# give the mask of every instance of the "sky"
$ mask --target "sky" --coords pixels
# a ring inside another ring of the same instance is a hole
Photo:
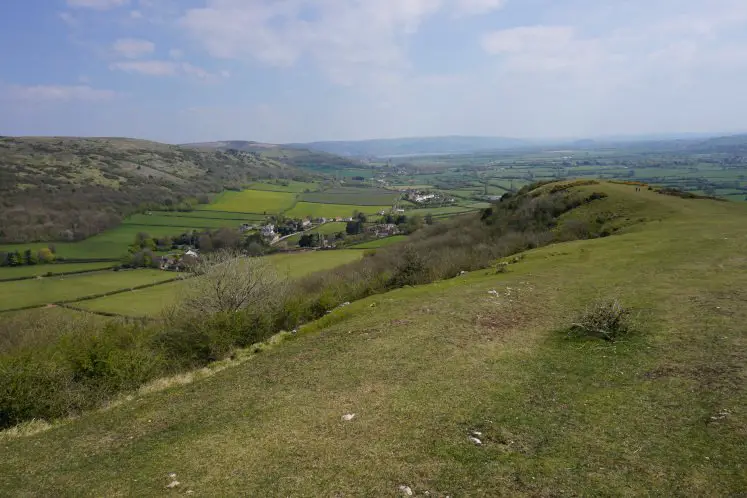
[[[747,0],[19,0],[4,3],[0,23],[0,135],[128,136],[172,143],[220,140],[254,140],[274,143],[442,135],[471,135],[528,138],[567,138],[685,132],[718,133],[747,132]]]

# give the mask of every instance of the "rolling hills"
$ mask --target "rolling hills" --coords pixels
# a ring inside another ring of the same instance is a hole
[[[261,156],[255,153],[237,151],[197,150],[153,142],[123,138],[5,137],[0,140],[0,242],[23,242],[56,240],[67,241],[85,238],[116,225],[127,215],[144,206],[162,209],[177,209],[185,203],[196,203],[198,196],[237,187],[260,178],[307,178],[308,174],[284,162]]]
[[[743,325],[747,319],[747,262],[743,250],[747,236],[747,205],[664,195],[635,186],[605,182],[572,188],[586,195],[596,191],[607,195],[561,216],[559,228],[605,219],[620,229],[612,236],[561,243],[526,251],[501,274],[490,268],[428,285],[412,286],[369,297],[336,310],[257,353],[247,349],[213,369],[158,382],[111,407],[51,426],[38,423],[0,435],[0,489],[12,495],[124,495],[155,496],[170,492],[232,496],[556,496],[740,496],[747,488],[747,418],[747,339]],[[636,312],[634,333],[619,342],[572,338],[566,333],[577,312],[599,298],[617,298]]]

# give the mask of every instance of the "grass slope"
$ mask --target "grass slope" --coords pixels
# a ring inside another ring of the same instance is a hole
[[[403,235],[394,235],[396,236],[391,236],[355,245],[350,248],[355,249],[371,249],[384,247],[398,243],[407,240],[407,236]]]
[[[613,237],[561,244],[531,251],[504,275],[485,270],[428,286],[402,289],[354,303],[303,329],[297,338],[196,383],[138,397],[135,401],[84,416],[43,433],[25,437],[0,439],[0,489],[12,495],[56,495],[62,490],[74,496],[163,495],[174,471],[182,492],[244,496],[396,496],[400,485],[409,485],[418,497],[429,491],[431,496],[737,496],[746,489],[747,378],[746,374],[747,266],[743,245],[747,234],[747,206],[703,200],[684,200],[615,184],[585,188],[610,194],[572,216],[592,218],[609,211],[627,228]],[[615,344],[567,339],[560,330],[576,310],[600,296],[615,296],[644,312],[639,334]],[[467,439],[471,431],[481,431],[483,444],[478,447]],[[357,414],[349,423],[340,420],[344,413]]]

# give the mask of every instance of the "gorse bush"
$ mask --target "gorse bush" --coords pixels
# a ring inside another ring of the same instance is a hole
[[[575,319],[570,328],[570,335],[578,337],[600,338],[612,342],[628,334],[632,328],[632,311],[625,307],[616,299],[597,301],[586,307]]]
[[[600,197],[583,197],[566,190],[536,196],[525,193],[506,196],[479,216],[468,215],[425,227],[409,237],[408,244],[375,249],[356,262],[290,282],[280,278],[270,265],[258,258],[248,258],[226,251],[209,254],[194,269],[177,304],[165,311],[161,321],[154,323],[128,324],[120,321],[68,323],[69,318],[59,317],[59,325],[46,321],[43,328],[21,318],[5,331],[0,325],[0,428],[35,418],[50,419],[69,415],[100,405],[120,391],[131,390],[155,378],[204,365],[230,356],[234,349],[251,346],[282,330],[290,330],[322,316],[339,305],[407,285],[418,285],[456,276],[465,271],[491,267],[497,259],[574,236],[587,238],[588,232],[578,227],[561,235],[555,230],[560,215]],[[616,308],[599,308],[578,320],[582,330],[613,340],[623,332],[627,311]],[[30,330],[28,338],[18,332]]]

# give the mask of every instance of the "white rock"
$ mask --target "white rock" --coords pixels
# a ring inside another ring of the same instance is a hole
[[[174,488],[180,485],[180,482],[179,482],[175,480],[166,486],[166,487],[170,489]]]
[[[353,419],[353,418],[357,415],[353,413],[349,413],[342,416],[342,420],[345,421],[349,421]]]
[[[176,473],[169,473],[168,477],[172,479],[172,480],[176,478]]]
[[[471,434],[476,437],[481,437],[483,435],[482,432],[476,431],[472,431],[472,433]]]
[[[469,440],[472,442],[477,445],[482,445],[482,441],[476,437],[470,435]]]
[[[404,485],[400,485],[399,488],[399,490],[407,496],[411,496],[414,494],[413,493],[412,489],[408,486]]]

